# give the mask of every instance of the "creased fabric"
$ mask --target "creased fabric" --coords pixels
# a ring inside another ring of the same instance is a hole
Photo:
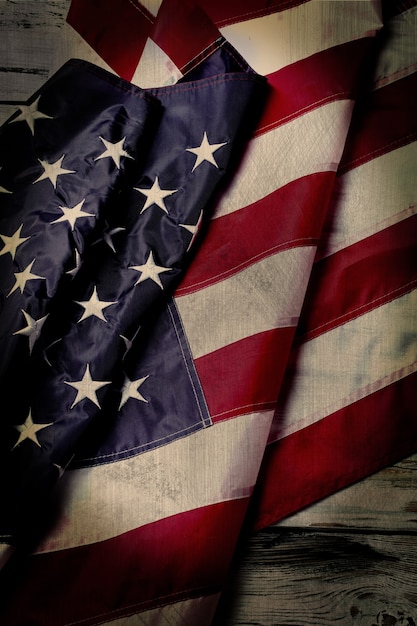
[[[99,415],[79,439],[77,449],[50,503],[51,526],[30,557],[16,555],[3,571],[6,591],[0,614],[7,624],[24,624],[29,617],[36,624],[211,624],[243,525],[263,527],[415,450],[415,410],[412,398],[415,345],[413,256],[415,252],[413,161],[414,124],[412,94],[415,44],[410,33],[415,23],[414,3],[389,8],[376,2],[291,2],[197,3],[168,0],[143,5],[106,0],[106,13],[97,14],[95,2],[72,0],[67,21],[117,75],[141,87],[164,104],[163,91],[153,86],[177,84],[172,93],[187,90],[188,81],[204,79],[207,56],[224,68],[224,37],[268,83],[267,93],[231,179],[212,197],[211,212],[180,276],[174,280],[172,296],[141,322],[139,333],[125,337],[132,346],[122,361],[132,383],[107,396],[133,410],[126,438],[122,422],[89,401]],[[151,188],[160,222],[152,221],[152,237],[159,240],[168,231],[158,225],[179,196],[176,183],[155,182],[152,142],[145,158],[144,176],[131,194],[142,197],[142,216],[150,215]],[[216,174],[226,139],[221,133],[214,138],[208,132],[186,148],[194,175],[204,166]],[[195,402],[188,405],[191,428],[170,435],[188,389]],[[205,100],[207,118],[222,130],[225,116],[210,98]],[[177,118],[185,133],[195,125],[181,109]],[[241,97],[238,89],[224,109],[233,111]],[[171,272],[161,271],[158,278],[163,286]],[[142,275],[147,256],[135,262]],[[167,171],[178,164],[168,157]],[[114,304],[102,311],[109,319]],[[170,265],[164,260],[154,275]],[[164,383],[156,385],[156,371]]]

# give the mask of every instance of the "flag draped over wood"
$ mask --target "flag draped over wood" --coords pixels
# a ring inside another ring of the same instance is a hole
[[[194,624],[210,624],[256,484],[252,508],[257,527],[268,524],[416,449],[417,437],[413,391],[416,356],[415,290],[415,114],[415,2],[399,5],[384,16],[378,2],[252,2],[190,2],[173,0],[143,5],[106,0],[99,14],[95,2],[73,0],[68,15],[68,48],[103,67],[70,62],[3,127],[4,137],[0,175],[7,225],[2,226],[3,297],[4,387],[7,409],[4,458],[12,458],[18,486],[5,479],[4,491],[10,502],[2,519],[5,534],[15,534],[24,544],[32,535],[31,521],[47,486],[66,470],[45,506],[50,520],[31,557],[14,555],[3,570],[4,586],[0,615],[4,624]],[[79,112],[83,100],[69,84],[68,72],[81,82],[84,71],[94,76],[85,99],[97,109],[87,129]],[[48,90],[66,106],[65,139],[77,152],[72,161],[52,104],[41,107]],[[11,153],[25,158],[20,190],[12,181]],[[248,136],[244,125],[257,123],[240,159],[233,159],[232,143]],[[36,310],[21,304],[26,285],[35,285]],[[268,81],[266,100],[259,80],[230,44]],[[230,157],[235,167],[232,178],[217,187]],[[19,397],[11,389],[12,380],[31,379]],[[15,204],[24,195],[31,200],[21,219]],[[46,268],[31,250],[36,235]],[[105,108],[100,90],[104,81],[106,97],[116,99]],[[256,122],[246,114],[258,98]],[[45,450],[46,464],[33,461]]]
[[[415,450],[417,435],[415,399],[417,360],[417,290],[416,256],[417,234],[416,208],[417,122],[415,112],[417,88],[416,7],[409,4],[399,7],[389,6],[390,18],[378,41],[375,65],[369,78],[369,89],[358,98],[338,173],[283,384],[259,480],[255,507],[256,527],[265,526],[373,472],[399,460]]]

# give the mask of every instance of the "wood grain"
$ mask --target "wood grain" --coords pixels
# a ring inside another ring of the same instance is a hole
[[[417,454],[290,517],[250,538],[239,551],[214,626],[335,626],[417,626]],[[25,102],[45,81],[58,61],[64,22],[71,0],[51,0],[47,3],[36,0],[0,0],[0,124],[16,110],[16,104]]]
[[[214,626],[256,625],[271,626],[362,626],[399,625],[417,626],[417,537],[391,534],[285,531],[274,528],[263,531],[252,538],[240,561],[231,583],[223,598]]]
[[[0,36],[0,103],[4,104],[25,102],[46,80],[54,63],[54,50],[59,49],[62,35],[62,29],[70,4],[69,0],[51,0],[47,2],[41,2],[34,0],[20,0],[16,2],[2,0],[1,5]]]
[[[221,626],[255,625],[260,626],[323,626],[336,624],[343,626],[417,626],[417,455],[413,455],[265,530],[248,539],[243,538],[214,625]]]

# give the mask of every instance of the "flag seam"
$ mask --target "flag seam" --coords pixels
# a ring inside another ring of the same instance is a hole
[[[301,344],[319,336],[327,332],[330,326],[332,330],[342,326],[347,323],[360,317],[362,311],[368,312],[386,304],[408,293],[411,293],[417,284],[417,278],[403,285],[382,295],[377,298],[371,299],[366,303],[332,319],[316,327],[307,333],[303,334],[296,342],[297,345]],[[344,319],[338,323],[336,322],[342,318]]]
[[[277,251],[283,251],[305,246],[309,244],[313,245],[317,245],[318,241],[317,237],[306,237],[291,240],[278,244],[267,249],[252,256],[245,261],[231,267],[224,271],[209,278],[196,282],[189,286],[181,288],[177,288],[176,294],[180,296],[188,295],[198,291],[206,286],[210,286],[226,280],[229,276],[236,275],[240,272],[262,260],[274,255]]]
[[[408,134],[401,138],[392,141],[374,150],[362,155],[359,157],[341,166],[338,171],[338,175],[343,174],[363,164],[372,160],[377,157],[382,155],[402,146],[409,144],[416,140],[417,136],[417,131]]]
[[[341,100],[352,100],[351,94],[347,90],[333,94],[331,94],[321,99],[311,103],[285,116],[274,122],[261,126],[256,130],[255,135],[260,135],[282,125],[284,125],[308,112],[318,108],[324,104]]]
[[[269,8],[258,9],[235,15],[231,17],[220,20],[215,22],[217,26],[222,26],[231,25],[238,22],[261,17],[275,13],[283,12],[290,9],[300,5],[305,4],[311,0],[288,0],[280,4],[279,6],[275,5]]]

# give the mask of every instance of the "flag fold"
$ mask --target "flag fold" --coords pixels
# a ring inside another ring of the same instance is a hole
[[[0,226],[2,380],[2,531],[5,543],[26,545],[42,527],[30,554],[18,549],[1,572],[0,622],[8,626],[24,626],[212,624],[242,528],[262,528],[416,450],[415,378],[416,366],[416,129],[415,106],[417,1],[333,0],[218,1],[160,0],[106,0],[99,11],[95,0],[71,0],[64,32],[69,49],[85,61],[70,61],[3,126],[0,153]]]
[[[134,356],[149,339],[142,326],[150,316],[155,316],[185,267],[187,254],[210,210],[210,200],[228,170],[235,149],[244,142],[254,96],[262,103],[263,80],[220,38],[217,48],[193,72],[192,80],[184,80],[174,86],[145,91],[85,61],[70,61],[2,127],[2,200],[0,260],[2,264],[1,344],[2,354],[1,391],[3,407],[1,464],[3,503],[0,536],[11,544],[32,540],[45,497],[77,451],[78,442],[88,426],[94,433],[94,454],[108,461],[133,454],[211,424],[178,314],[172,304],[162,314],[161,330],[154,339],[163,349],[156,357],[147,350],[144,371],[136,373]],[[103,453],[99,441],[118,419],[123,423],[111,454]],[[164,397],[165,377],[173,377],[181,391]],[[142,416],[140,407],[150,405]]]

